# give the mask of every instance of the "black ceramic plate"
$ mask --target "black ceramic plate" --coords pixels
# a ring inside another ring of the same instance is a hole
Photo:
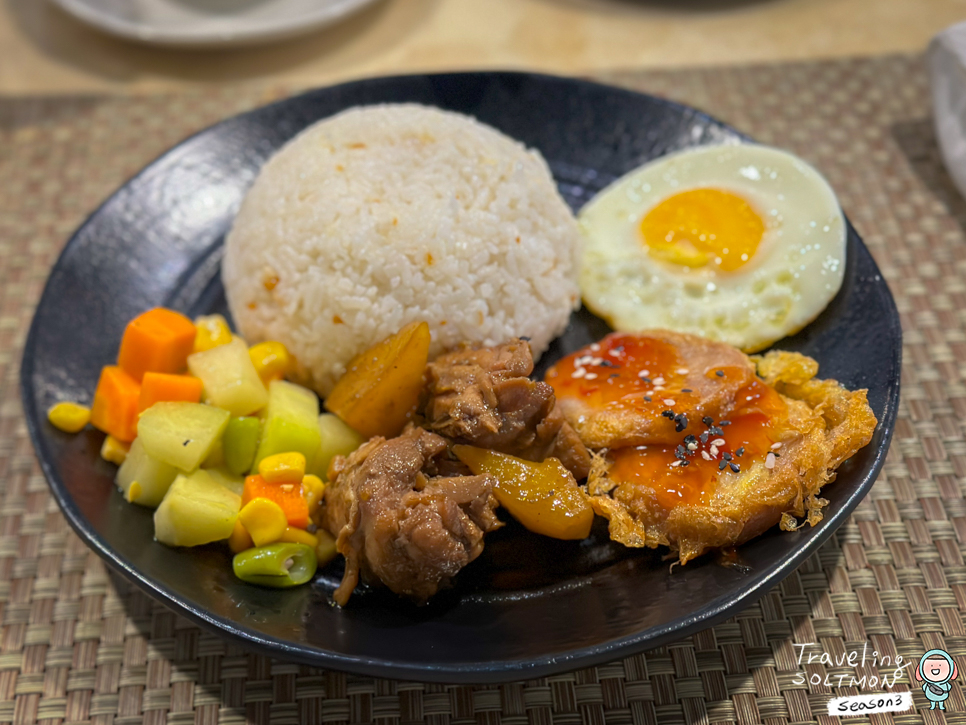
[[[847,271],[841,292],[817,321],[779,346],[808,353],[821,363],[821,373],[852,387],[866,387],[879,424],[872,442],[841,469],[837,482],[825,490],[830,504],[822,524],[792,533],[773,532],[740,548],[741,567],[725,567],[706,557],[670,572],[660,552],[627,550],[610,543],[602,526],[584,542],[554,542],[510,526],[489,537],[484,554],[459,575],[457,586],[420,609],[377,591],[361,593],[343,611],[330,605],[328,597],[342,573],[335,563],[312,585],[289,591],[262,590],[234,580],[224,547],[174,551],[152,541],[151,511],[125,503],[113,484],[114,467],[98,458],[102,435],[89,430],[77,435],[61,434],[44,420],[47,407],[60,399],[90,401],[101,366],[114,361],[122,329],[130,318],[153,305],[168,305],[192,315],[226,309],[218,270],[223,237],[247,188],[264,161],[287,140],[310,123],[356,104],[413,101],[468,113],[543,152],[565,198],[575,210],[610,181],[647,160],[684,147],[740,138],[737,132],[698,111],[652,97],[582,81],[526,74],[484,73],[374,79],[315,91],[232,118],[196,135],[161,157],[118,191],[76,232],[52,271],[31,328],[22,365],[23,398],[30,434],[55,497],[76,532],[113,567],[153,596],[196,621],[272,656],[375,676],[449,682],[495,682],[534,677],[600,663],[667,642],[709,626],[756,600],[821,545],[868,491],[884,459],[893,428],[899,393],[900,327],[893,300],[864,244],[849,226]],[[544,358],[544,365],[606,333],[606,325],[582,312]]]

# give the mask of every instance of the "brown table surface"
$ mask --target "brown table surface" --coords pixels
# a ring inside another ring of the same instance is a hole
[[[966,474],[966,208],[938,160],[921,57],[896,55],[871,59],[602,75],[602,79],[693,103],[765,142],[789,148],[818,166],[830,180],[897,297],[905,334],[902,406],[885,470],[855,514],[816,555],[756,604],[716,628],[634,657],[574,673],[496,687],[448,686],[375,680],[266,659],[200,629],[122,583],[72,533],[50,497],[27,438],[19,403],[18,367],[24,336],[49,268],[71,232],[103,198],[154,156],[197,128],[286,93],[284,87],[251,86],[147,96],[85,95],[0,99],[0,723],[276,723],[409,722],[458,723],[801,723],[823,720],[828,697],[859,692],[801,683],[803,676],[880,675],[891,668],[797,665],[794,643],[819,643],[810,651],[835,654],[868,648],[915,662],[928,648],[944,647],[966,665],[963,613],[966,597],[964,478]],[[875,723],[943,722],[914,687],[917,712],[874,717]],[[946,717],[961,723],[966,702],[957,681]]]
[[[306,87],[366,76],[442,70],[513,68],[575,75],[616,70],[819,59],[923,51],[931,36],[946,26],[966,19],[964,0],[382,0],[346,22],[304,37],[254,49],[182,52],[143,46],[107,36],[76,21],[47,0],[5,0],[0,3],[0,94],[103,92],[152,92],[186,88],[200,83],[254,81]]]

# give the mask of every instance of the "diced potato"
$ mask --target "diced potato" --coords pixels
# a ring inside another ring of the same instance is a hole
[[[211,468],[203,468],[210,476],[215,481],[239,496],[241,495],[244,487],[244,478],[236,475],[223,466],[219,466]]]
[[[172,546],[196,546],[227,539],[232,533],[240,508],[241,498],[218,483],[205,470],[198,470],[189,475],[178,475],[154,515],[155,537],[159,542]]]
[[[178,474],[178,470],[173,466],[158,459],[147,452],[140,438],[135,438],[116,476],[116,482],[128,501],[153,508],[159,505]]]
[[[235,416],[246,416],[262,408],[268,400],[268,395],[248,353],[248,348],[240,338],[205,351],[194,353],[188,357],[188,367],[192,374],[203,381],[205,401],[212,405],[225,409]]]
[[[326,479],[329,465],[332,459],[337,455],[346,456],[358,448],[366,439],[350,427],[337,416],[330,413],[322,413],[317,420],[321,439],[321,446],[315,461],[311,467],[321,478]]]
[[[528,529],[536,533],[559,539],[583,539],[589,535],[594,516],[586,494],[580,489],[571,473],[555,457],[548,458],[539,464],[509,455],[464,445],[455,445],[452,452],[471,469],[474,474],[489,474],[498,479],[494,491],[499,502]]]
[[[142,413],[138,423],[138,437],[147,452],[162,461],[187,472],[195,470],[210,454],[215,444],[221,437],[231,416],[226,410],[198,403],[176,402],[160,402]]]
[[[306,461],[314,461],[320,446],[320,435],[318,425],[319,406],[318,399],[314,392],[298,385],[284,381],[277,380],[270,383],[266,419],[263,427],[261,439],[254,464],[255,469],[262,459],[270,455],[287,452],[298,452],[305,456]]]
[[[337,415],[352,428],[368,438],[377,435],[388,437],[396,436],[411,418],[418,404],[430,343],[430,331],[426,322],[408,324],[398,332],[359,355],[350,362],[346,372],[333,389],[325,402],[325,407]]]
[[[246,474],[251,470],[258,447],[261,434],[262,423],[260,418],[253,417],[232,417],[223,436],[224,462],[228,469],[233,473],[242,476]]]

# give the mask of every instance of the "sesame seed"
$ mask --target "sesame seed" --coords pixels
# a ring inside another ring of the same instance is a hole
[[[718,436],[722,436],[724,431],[720,428],[716,426],[712,426],[709,430],[710,434]]]
[[[736,455],[740,457],[743,456],[745,450],[744,447],[739,447],[736,451]]]
[[[680,368],[676,370],[676,373],[680,375],[687,375],[690,371],[686,368]]]
[[[702,444],[707,442],[709,438],[709,436],[707,432],[705,432],[700,435],[700,441]]]
[[[712,444],[709,449],[712,456],[717,457],[719,453],[718,447]]]
[[[598,377],[596,373],[589,373],[584,376],[586,380],[593,380],[597,378]]]
[[[645,377],[650,375],[650,371],[648,370],[643,370],[639,372],[639,374],[640,376]]]
[[[731,421],[727,420],[721,420],[718,425],[721,427],[725,427],[731,425]]]
[[[777,442],[773,444],[772,444],[771,448],[772,450],[776,450],[782,447],[782,443],[781,442]]]
[[[702,418],[702,422],[707,426],[711,426],[713,424],[713,420],[710,416],[706,416]]]
[[[687,445],[689,443],[693,443],[697,440],[694,435],[690,434],[686,436],[685,435],[684,441]]]
[[[779,458],[781,457],[779,453],[775,452],[771,452],[773,453],[771,454],[775,456],[775,458]]]
[[[586,374],[586,369],[578,366],[572,374],[572,378],[583,378]]]
[[[739,473],[740,472],[740,468],[737,464],[733,463],[729,464],[731,470],[735,473]]]
[[[696,442],[690,442],[686,444],[689,451],[693,451],[697,450],[698,446]]]
[[[599,343],[594,343],[590,345],[590,350],[595,351],[595,352],[600,350],[600,346]]]
[[[681,465],[685,467],[689,465],[690,461],[686,460],[682,460]]]
[[[652,402],[652,401],[651,397],[647,396],[644,396],[643,400],[648,403]]]
[[[675,404],[675,400],[673,399],[668,398],[663,400],[664,404],[670,406],[674,406]]]
[[[727,465],[728,465],[726,461],[721,461],[718,467],[719,472],[720,471],[724,470]]]
[[[662,377],[658,377],[653,380],[655,385],[664,385],[665,381],[666,380]]]
[[[728,452],[723,452],[722,454],[722,458],[726,461],[731,461],[733,458],[732,454]]]
[[[676,467],[682,465],[682,461],[680,460],[675,460],[670,464],[672,467]]]
[[[683,393],[691,393],[692,391],[692,389],[684,388],[680,391]]]
[[[646,384],[650,384],[651,382],[651,380],[650,379],[646,377],[642,377],[641,380],[642,382]]]
[[[770,452],[766,455],[765,462],[765,468],[770,470],[774,468],[776,463],[776,458],[774,453]]]
[[[718,377],[724,377],[725,374],[723,370],[716,370],[715,373]]]
[[[725,440],[722,438],[717,438],[711,441],[712,445],[718,446],[722,446],[725,444]]]
[[[672,419],[676,416],[672,410],[665,409],[667,410],[665,410],[661,412],[661,416],[671,419]]]
[[[619,366],[607,360],[601,360],[600,365],[604,367],[613,368],[619,368]]]
[[[713,460],[711,455],[706,451],[701,451],[701,455],[703,459],[709,461]]]

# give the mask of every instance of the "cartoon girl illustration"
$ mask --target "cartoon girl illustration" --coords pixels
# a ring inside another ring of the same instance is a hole
[[[951,656],[942,649],[932,649],[924,654],[920,661],[916,673],[917,680],[923,682],[921,686],[924,694],[931,704],[930,710],[934,710],[938,704],[940,710],[945,710],[945,701],[949,696],[952,686],[951,681],[957,677],[957,667]]]

